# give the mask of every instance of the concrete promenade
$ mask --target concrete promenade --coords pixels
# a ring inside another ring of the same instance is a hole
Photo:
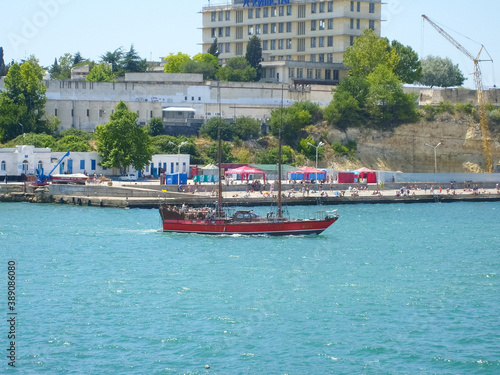
[[[112,186],[104,185],[50,185],[43,187],[35,187],[18,183],[0,184],[0,202],[26,201],[40,203],[54,203],[78,205],[108,207],[135,208],[157,208],[161,199],[169,204],[178,205],[185,204],[196,207],[213,205],[217,199],[216,184],[192,185],[183,185],[183,192],[178,192],[176,186],[159,185],[158,181],[125,183],[113,181]],[[424,183],[402,185],[398,183],[385,184],[382,188],[374,184],[366,184],[358,186],[354,184],[335,184],[331,186],[326,184],[322,187],[318,184],[284,184],[282,191],[282,203],[290,205],[331,205],[354,204],[411,203],[473,201],[500,201],[500,194],[495,183],[472,184],[468,186],[462,183],[453,186],[440,184]],[[246,184],[223,186],[224,204],[228,206],[267,206],[277,203],[276,191],[271,191],[268,183],[267,190],[256,191]]]

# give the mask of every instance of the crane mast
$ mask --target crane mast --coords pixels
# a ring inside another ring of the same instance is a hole
[[[476,89],[479,112],[480,123],[483,143],[483,148],[485,156],[486,171],[489,173],[493,173],[493,166],[490,142],[491,142],[491,137],[489,129],[486,107],[486,98],[484,94],[482,80],[482,76],[479,64],[482,61],[492,61],[491,59],[487,60],[480,60],[479,58],[484,48],[483,44],[476,58],[450,35],[438,25],[427,17],[426,15],[422,15],[422,18],[428,22],[446,39],[460,51],[466,55],[470,59],[474,62],[474,80]]]

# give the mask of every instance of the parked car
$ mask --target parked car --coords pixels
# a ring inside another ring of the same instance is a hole
[[[130,173],[132,174],[123,175],[125,176],[120,176],[118,179],[122,181],[137,181],[137,179],[138,179],[136,174]]]

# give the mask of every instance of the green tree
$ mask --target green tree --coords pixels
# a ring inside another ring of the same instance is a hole
[[[7,72],[8,70],[4,60],[4,54],[3,47],[0,46],[0,77],[8,75],[7,74]]]
[[[88,60],[86,59],[82,56],[80,52],[76,52],[74,56],[73,57],[73,66],[78,65],[83,63]]]
[[[147,68],[147,64],[146,59],[141,59],[138,54],[135,50],[133,44],[132,44],[129,51],[123,55],[123,60],[121,63],[122,69],[123,67],[124,72],[145,72]]]
[[[451,59],[433,56],[429,56],[422,60],[423,77],[419,81],[422,85],[433,87],[435,86],[440,87],[444,87],[461,86],[465,80],[465,78],[457,65],[453,65]]]
[[[207,52],[217,58],[219,57],[220,52],[218,49],[218,45],[217,38],[215,38],[208,50]]]
[[[104,55],[100,56],[102,62],[112,65],[112,69],[113,73],[117,73],[118,76],[123,76],[124,72],[122,66],[123,52],[122,47],[115,49],[112,53],[111,51],[107,51]]]
[[[400,58],[397,54],[396,49],[391,49],[387,40],[387,39],[378,37],[372,29],[366,29],[360,37],[355,39],[353,46],[348,47],[344,55],[344,63],[351,68],[349,74],[355,76],[366,76],[375,70],[380,65],[385,65],[393,71],[399,62]]]
[[[89,144],[88,140],[83,137],[81,137],[74,135],[68,135],[62,137],[58,140],[56,144],[53,148],[53,151],[60,152],[70,151],[77,152],[86,152],[93,151]]]
[[[321,114],[318,106],[310,102],[300,101],[301,102],[296,102],[291,106],[272,110],[269,124],[273,135],[278,136],[281,127],[281,138],[285,144],[293,146],[297,145],[301,137],[305,136],[303,129],[307,126],[315,123],[315,119],[320,118]]]
[[[254,81],[257,75],[256,69],[250,66],[249,62],[247,61],[245,57],[236,57],[228,60],[226,65],[220,68],[217,73],[216,77],[223,81],[249,82]]]
[[[131,165],[137,170],[141,170],[145,165],[149,163],[153,154],[153,149],[151,145],[151,139],[144,128],[140,128],[137,124],[137,114],[129,110],[123,101],[120,101],[116,107],[114,112],[110,117],[110,121],[106,124],[96,126],[95,136],[98,153],[102,160],[101,165],[108,168],[120,168],[120,173],[125,173],[126,168]]]
[[[207,164],[214,164],[218,162],[218,142],[213,142],[205,151],[206,155],[205,162]],[[221,143],[221,163],[230,163],[234,161],[234,157],[231,151],[231,144],[223,141]]]
[[[44,110],[46,99],[45,93],[46,88],[42,81],[37,76],[37,70],[30,62],[26,62],[19,66],[16,62],[11,66],[8,73],[4,81],[5,87],[5,91],[0,92],[0,135],[3,141],[9,140],[14,138],[19,134],[32,132],[39,133],[44,132],[51,133],[51,129],[48,128]]]
[[[84,131],[80,129],[73,128],[69,128],[60,132],[58,135],[59,138],[72,135],[73,136],[84,139],[84,140],[89,141],[94,138],[93,137],[93,133],[91,133]]]
[[[254,80],[257,81],[261,78],[261,70],[262,52],[261,41],[258,37],[254,35],[249,40],[247,45],[245,58],[249,62],[250,66],[256,70],[256,76]]]
[[[220,126],[221,139],[225,141],[232,141],[235,135],[234,126],[225,120],[217,117],[213,117],[204,123],[201,127],[199,133],[203,136],[207,136],[214,140],[218,140],[218,131]]]
[[[210,80],[214,78],[216,73],[219,68],[219,64],[217,58],[211,54],[205,53],[207,54],[198,54],[193,57],[193,59],[182,63],[181,68],[182,73],[192,73],[203,74],[203,79]]]
[[[260,133],[261,121],[257,120],[250,117],[243,116],[236,119],[234,123],[235,131],[235,135],[241,139],[244,140],[254,139],[258,137]]]
[[[46,134],[42,133],[41,134],[31,133],[26,133],[26,134],[18,136],[5,144],[9,147],[14,147],[17,145],[32,145],[38,148],[54,148],[57,143],[55,138],[51,135]]]
[[[58,63],[55,61],[53,66],[49,71],[51,74],[51,79],[71,79],[71,69],[73,66],[73,61],[74,59],[72,55],[67,53],[59,58]],[[57,64],[57,68],[53,67]]]
[[[150,121],[147,126],[147,128],[149,135],[154,136],[164,134],[165,130],[162,118],[158,117],[152,117]]]
[[[336,126],[340,129],[345,130],[350,127],[356,127],[361,125],[363,120],[363,112],[360,107],[358,100],[355,99],[350,92],[337,90],[334,95],[334,98],[324,110],[324,116],[328,124]]]
[[[112,70],[111,66],[103,62],[98,65],[94,66],[90,72],[87,76],[85,80],[92,82],[116,82],[115,76]]]
[[[258,151],[256,155],[256,163],[265,164],[277,164],[278,160],[278,147],[271,147],[271,148]],[[282,147],[282,164],[289,164],[293,163],[294,155],[293,149],[290,146],[284,145]]]
[[[394,73],[398,76],[401,81],[405,83],[410,84],[417,82],[421,79],[423,74],[422,70],[422,66],[417,53],[409,46],[403,46],[400,42],[393,40],[391,43],[391,48],[396,51],[397,55],[399,56],[399,60],[394,69]]]
[[[190,61],[191,59],[189,55],[179,52],[176,54],[170,53],[169,56],[168,56],[164,58],[165,64],[164,72],[169,73],[181,73],[183,72],[182,68],[183,64],[184,64]]]

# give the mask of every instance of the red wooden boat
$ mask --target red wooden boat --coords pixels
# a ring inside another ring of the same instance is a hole
[[[322,217],[314,219],[292,219],[284,217],[281,206],[281,136],[278,137],[278,198],[277,213],[268,213],[266,217],[260,217],[250,210],[238,211],[232,215],[222,208],[222,200],[221,163],[222,159],[220,130],[219,126],[218,135],[218,160],[219,170],[218,199],[214,209],[203,208],[198,209],[184,207],[180,208],[161,204],[159,208],[162,221],[163,231],[168,232],[211,234],[221,235],[226,234],[259,235],[297,235],[320,234],[331,225],[338,220],[338,215],[329,213],[324,211],[319,213]]]

